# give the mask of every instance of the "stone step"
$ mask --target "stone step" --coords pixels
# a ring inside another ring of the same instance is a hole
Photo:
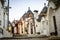
[[[21,35],[17,34],[15,35],[14,33],[13,37],[16,38],[16,37],[19,38],[23,38],[34,37],[39,37],[42,38],[47,37],[49,36],[43,35],[32,35],[34,34],[30,35]]]
[[[60,37],[56,36],[53,36],[49,37],[49,40],[60,40]]]
[[[27,37],[27,35],[24,35],[14,34],[13,37]]]

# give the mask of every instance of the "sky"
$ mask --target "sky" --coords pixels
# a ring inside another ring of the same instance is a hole
[[[44,6],[44,4],[45,2],[47,6],[48,3],[47,0],[11,0],[9,1],[9,5],[11,8],[9,10],[9,20],[12,22],[15,18],[15,20],[19,20],[25,12],[27,12],[28,8],[29,6],[32,12],[35,10],[38,10],[38,13],[40,13]]]

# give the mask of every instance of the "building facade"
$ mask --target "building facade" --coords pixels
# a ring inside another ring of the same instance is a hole
[[[40,30],[41,24],[40,26],[40,21],[38,21],[39,17],[38,12],[38,10],[34,10],[34,20],[35,22],[36,34],[40,34]]]
[[[56,1],[52,0],[51,1],[49,0],[48,7],[48,11],[47,16],[48,14],[48,19],[49,31],[51,35],[56,35],[60,36],[60,30],[59,32],[60,28],[59,26],[60,26],[59,23],[60,25],[60,18],[59,20],[60,14],[60,4],[59,6],[60,2],[59,0],[54,0]]]
[[[47,12],[48,8],[45,3],[44,6],[40,14],[39,15],[41,19],[40,21],[41,25],[41,29],[40,33],[42,34],[39,35],[44,35],[49,36],[49,30],[48,23],[48,19]]]
[[[9,5],[8,7],[9,3],[9,0],[0,0],[0,34],[1,36],[0,37],[9,37],[7,35],[11,36],[10,35],[8,31],[6,31],[8,26],[8,23],[9,19],[8,21],[9,17]]]
[[[7,29],[8,23],[8,9],[9,11],[8,7],[9,3],[8,5],[8,0],[0,0],[0,8],[1,12],[0,10],[1,18],[0,16],[1,22],[1,27]]]
[[[34,21],[34,15],[32,11],[31,11],[29,7],[28,10],[22,17],[19,21],[18,25],[19,29],[19,33],[22,34],[20,33],[27,35],[25,34],[32,35],[30,34],[35,34],[35,28],[34,24],[35,26]]]

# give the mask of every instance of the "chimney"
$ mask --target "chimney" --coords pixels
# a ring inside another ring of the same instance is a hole
[[[28,7],[28,10],[30,10],[30,7]]]
[[[38,13],[38,10],[34,10],[35,13]]]

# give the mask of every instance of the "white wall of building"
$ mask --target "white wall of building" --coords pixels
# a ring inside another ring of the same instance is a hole
[[[37,21],[38,17],[38,13],[34,12],[34,19],[35,23],[36,33],[40,32],[41,29],[39,28],[41,27],[40,22]]]
[[[3,18],[4,10],[2,6],[1,1],[0,2],[0,22],[1,20],[0,25],[0,29],[1,27],[0,32],[2,31],[2,29],[4,26],[4,18],[3,20],[4,16]],[[0,38],[3,37],[2,33],[1,33],[0,34]]]
[[[7,29],[8,23],[8,9],[6,10],[7,9],[4,10],[5,14],[5,29]],[[4,7],[8,7],[8,0],[6,0],[4,6]]]
[[[49,29],[50,33],[53,32],[55,32],[53,20],[53,16],[57,17],[56,18],[56,22],[57,28],[58,36],[60,36],[60,7],[56,10],[52,10],[56,8],[54,3],[53,2],[49,2],[49,8],[48,6],[49,10],[48,13],[49,11]],[[51,8],[53,9],[50,9]]]
[[[4,1],[5,3],[4,3],[4,7],[2,5],[0,0],[0,27],[1,28],[0,31],[1,33],[0,33],[0,39],[1,37],[12,37],[12,34],[10,33],[6,29],[7,29],[8,16],[7,13],[8,13],[8,11],[7,12],[5,8],[8,6],[8,0]],[[3,32],[3,34],[2,33]],[[5,15],[4,15],[5,14]],[[2,30],[3,30],[3,31]],[[1,31],[2,31],[2,32]]]
[[[54,27],[53,18],[54,14],[52,13],[54,13],[52,9],[49,8],[53,8],[54,10],[55,6],[53,2],[49,2],[48,10],[47,11],[47,15],[48,25],[49,29],[48,27],[49,31],[49,33],[54,32],[55,32]]]
[[[40,33],[42,34],[39,35],[44,35],[49,36],[49,32],[48,29],[49,31],[48,23],[47,16],[41,18],[41,23],[40,21],[41,25],[40,31],[41,29]]]
[[[7,25],[8,19],[7,20],[8,14],[7,16],[8,13],[5,8],[6,6],[7,8],[8,3],[7,5],[7,0],[6,0],[3,8],[1,2],[0,3],[0,17],[1,23],[0,27],[4,28],[3,27],[6,29],[7,29]],[[5,16],[4,14],[5,12]]]
[[[55,11],[56,21],[57,26],[58,36],[60,36],[60,7]]]
[[[0,27],[3,28],[4,22],[3,24],[4,20],[3,22],[3,16],[4,10],[1,4],[1,1],[0,4],[0,17],[1,23]]]

